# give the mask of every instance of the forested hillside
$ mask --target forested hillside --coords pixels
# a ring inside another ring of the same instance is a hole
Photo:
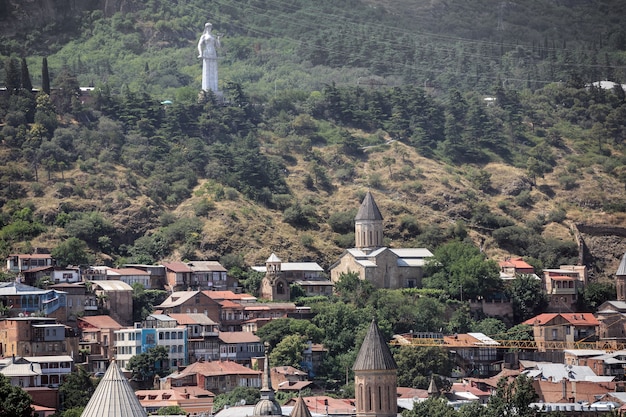
[[[0,204],[0,256],[16,251],[49,250],[65,263],[151,263],[166,259],[221,258],[229,266],[262,261],[273,251],[284,260],[315,260],[327,267],[345,247],[353,246],[352,219],[365,190],[371,189],[384,213],[388,245],[435,247],[453,239],[468,240],[492,256],[523,255],[544,268],[578,260],[575,224],[626,226],[625,167],[626,101],[622,84],[626,78],[626,32],[622,26],[626,6],[619,2],[500,2],[474,1],[453,5],[446,2],[324,1],[116,1],[67,2],[65,7],[42,0],[31,2],[0,1],[0,80],[6,88],[0,99]],[[223,36],[220,57],[220,85],[226,102],[210,94],[199,96],[201,72],[195,45],[206,20]],[[589,241],[595,278],[610,276],[626,247],[621,238]],[[601,79],[618,83],[607,89],[590,85]],[[90,94],[79,91],[86,86],[94,87]]]

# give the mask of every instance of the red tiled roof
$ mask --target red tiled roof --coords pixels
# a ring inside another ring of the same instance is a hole
[[[120,329],[124,327],[108,315],[98,315],[96,316],[86,316],[78,318],[79,322],[86,322],[89,326],[102,329]]]
[[[576,278],[571,276],[555,275],[551,275],[549,276],[551,280],[560,281],[575,281],[576,279]]]
[[[326,396],[313,396],[311,397],[302,397],[307,407],[311,412],[315,412],[321,414],[326,412],[326,404],[328,404],[328,414],[354,414],[355,406],[355,399],[338,399]],[[290,406],[295,405],[296,398],[292,398],[284,404]]]
[[[184,393],[187,393],[195,397],[202,396],[215,397],[215,394],[213,392],[209,391],[197,386],[185,386],[181,387],[171,387],[172,390]]]
[[[243,293],[238,294],[231,291],[214,291],[206,290],[202,292],[211,298],[215,300],[235,300],[252,299],[256,299],[255,297],[249,294]]]
[[[122,275],[128,276],[131,275],[150,275],[148,272],[140,269],[134,268],[121,268],[119,269],[111,269],[108,271],[113,272]]]
[[[187,375],[200,374],[205,376],[228,375],[255,375],[260,376],[262,372],[248,368],[235,362],[229,361],[214,361],[210,362],[197,362],[188,366],[178,374],[177,378],[183,377]],[[174,373],[172,376],[175,377]]]
[[[481,397],[482,396],[491,396],[490,392],[484,391],[478,388],[466,383],[453,383],[451,389],[454,391],[460,392],[464,391],[465,392],[469,392],[474,395]]]
[[[240,343],[256,343],[260,342],[260,338],[254,334],[250,332],[219,332],[219,339],[225,343],[229,344]]]
[[[527,320],[522,324],[535,325],[539,325],[537,326],[545,325],[553,320],[557,317],[560,316],[565,320],[571,324],[577,326],[597,326],[601,323],[594,317],[592,313],[544,313]]]
[[[521,258],[515,258],[511,259],[505,260],[499,262],[500,267],[513,267],[517,269],[532,269],[533,267],[527,263]]]
[[[163,266],[171,271],[176,273],[180,273],[191,272],[191,270],[185,263],[179,262],[173,262],[169,263],[163,263]]]
[[[223,300],[218,302],[222,307],[223,308],[238,308],[243,309],[243,307],[241,304],[234,302],[230,300]]]
[[[8,256],[11,257],[17,257],[21,259],[50,259],[52,258],[51,254],[12,254]]]
[[[405,387],[397,387],[397,394],[398,398],[409,398],[409,399],[417,397],[420,398],[428,398],[428,390],[424,389],[411,388]]]

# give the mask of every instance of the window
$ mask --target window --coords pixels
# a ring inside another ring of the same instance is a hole
[[[552,329],[552,340],[557,340],[558,336],[558,329]]]

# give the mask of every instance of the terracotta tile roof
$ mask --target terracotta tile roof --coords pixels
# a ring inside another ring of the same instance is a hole
[[[397,387],[397,394],[398,398],[407,398],[411,399],[415,397],[422,398],[426,398],[428,397],[428,393],[426,389],[422,389],[403,387]]]
[[[108,315],[98,315],[96,316],[85,316],[78,318],[79,323],[82,322],[86,323],[88,326],[97,328],[102,329],[120,329],[124,327]]]
[[[172,262],[170,263],[163,263],[163,266],[167,269],[173,272],[178,273],[188,273],[192,272],[191,270],[185,263],[181,262]]]
[[[198,324],[203,325],[213,325],[217,324],[207,316],[203,314],[199,313],[170,313],[169,316],[175,320],[180,325]]]
[[[209,297],[215,300],[256,300],[256,297],[249,294],[243,293],[238,294],[231,291],[212,291],[206,290],[202,292]]]
[[[499,262],[500,267],[513,267],[517,269],[532,269],[533,267],[526,262],[520,257],[516,258],[513,258],[504,260]]]
[[[524,322],[523,324],[543,326],[549,323],[559,316],[574,326],[599,326],[599,322],[592,313],[543,313]]]
[[[134,268],[122,268],[118,269],[109,269],[109,274],[118,274],[123,276],[136,275],[143,275],[147,276],[150,275],[148,272],[140,269]]]
[[[318,414],[324,414],[326,411],[326,402],[328,405],[328,414],[345,415],[354,415],[355,411],[355,399],[338,399],[327,396],[312,396],[310,397],[301,397],[309,410]],[[297,398],[293,398],[285,403],[285,406],[295,406]]]
[[[175,391],[186,393],[188,393],[192,396],[197,397],[215,397],[215,394],[213,392],[209,391],[197,386],[184,386],[182,387],[172,387],[171,389]]]
[[[52,258],[51,254],[10,254],[9,257],[17,257],[21,259],[50,259]]]
[[[197,294],[199,294],[199,291],[178,291],[172,293],[162,304],[155,307],[161,308],[165,308],[177,306],[182,304]]]
[[[466,383],[453,383],[451,389],[454,391],[461,391],[470,392],[470,393],[479,397],[484,397],[489,396],[492,394],[490,392],[484,391],[470,384]]]
[[[274,373],[284,375],[294,375],[307,376],[307,373],[300,370],[294,367],[290,366],[277,366],[279,367],[274,367],[270,370]]]
[[[213,361],[209,362],[197,362],[188,366],[182,371],[177,374],[175,373],[168,376],[177,379],[185,376],[198,374],[206,376],[233,375],[248,375],[261,376],[262,372],[248,368],[235,362],[229,361]]]
[[[244,343],[260,343],[260,338],[254,334],[250,332],[219,332],[219,339],[223,342],[227,344]]]
[[[243,309],[243,307],[241,304],[234,302],[230,300],[223,300],[218,302],[222,307],[223,308],[236,308]]]
[[[577,279],[571,276],[555,275],[549,275],[550,279],[556,281],[573,281],[577,280]]]

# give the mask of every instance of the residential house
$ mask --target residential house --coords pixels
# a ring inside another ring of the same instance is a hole
[[[277,367],[271,368],[270,375],[272,387],[275,387],[277,391],[298,392],[312,385],[312,381],[309,381],[307,372],[305,372],[291,366],[281,366]]]
[[[72,370],[73,359],[69,356],[46,356],[42,357],[13,357],[2,360],[0,358],[0,374],[2,374],[10,380],[11,385],[18,386],[28,393],[33,401],[33,407],[36,413],[40,412],[39,416],[50,415],[47,411],[53,410],[57,410],[59,406],[59,400],[58,387],[64,379]]]
[[[609,352],[603,353],[599,355],[591,357],[585,363],[593,370],[595,374],[602,376],[611,376],[615,377],[615,380],[623,381],[625,376],[626,362],[626,351],[622,350],[621,351]]]
[[[264,346],[259,337],[252,333],[246,332],[220,332],[218,337],[221,344],[220,347],[220,360],[226,360],[236,362],[247,366],[251,366],[251,359],[254,357],[262,356],[265,350]]]
[[[552,312],[571,311],[576,311],[578,292],[585,287],[587,280],[587,273],[586,266],[582,265],[562,265],[557,269],[544,269],[543,284],[548,297],[548,311]]]
[[[24,282],[30,285],[33,285],[39,277],[43,276],[42,271],[52,271],[55,262],[50,254],[36,254],[10,254],[7,258],[7,267],[6,268],[7,272],[18,274],[18,276],[24,278]]]
[[[328,351],[322,344],[313,343],[309,340],[305,349],[303,353],[303,359],[302,363],[303,369],[305,369],[310,377],[315,377]]]
[[[79,338],[76,332],[71,328],[57,322],[55,318],[35,317],[13,317],[0,319],[0,356],[37,356],[72,355],[78,352]]]
[[[163,378],[164,384],[164,389],[176,387],[181,387],[196,386],[212,392],[216,394],[226,393],[231,391],[237,387],[251,387],[260,388],[262,372],[248,368],[242,365],[232,361],[200,361],[192,364],[180,371],[171,374]]]
[[[149,275],[150,286],[145,288],[157,289],[161,289],[165,288],[166,284],[166,268],[162,265],[157,265],[135,264],[125,264],[122,268],[129,268],[141,270],[145,272]]]
[[[203,314],[209,317],[215,322],[220,322],[220,305],[216,302],[203,291],[176,291],[169,295],[167,299],[163,301],[160,305],[155,307],[160,312],[164,314],[198,313]]]
[[[168,367],[172,367],[183,366],[187,364],[187,327],[179,325],[174,319],[166,315],[158,314],[152,314],[142,323],[135,323],[135,326],[131,328],[125,328],[114,331],[115,336],[115,340],[114,344],[116,349],[115,358],[121,368],[125,370],[129,360],[134,356],[138,354],[144,353],[149,349],[158,346],[163,346],[167,349],[169,358]]]
[[[355,217],[355,248],[347,249],[330,268],[330,277],[333,282],[337,282],[343,273],[356,273],[363,280],[369,281],[377,288],[387,288],[392,289],[418,287],[422,285],[423,268],[426,261],[433,258],[433,254],[426,248],[391,248],[384,246],[383,235],[383,218],[379,209],[374,200],[372,194],[368,191]]]
[[[181,389],[149,390],[142,390],[134,391],[141,405],[146,411],[150,415],[156,414],[161,408],[171,406],[179,406],[189,415],[195,415],[200,416],[212,412],[215,394],[209,391],[196,387],[190,387]]]
[[[533,326],[533,335],[539,351],[545,351],[551,344],[558,343],[560,348],[575,348],[574,343],[583,341],[590,342],[597,340],[599,332],[599,321],[590,313],[545,313],[534,317],[524,322],[524,324]]]
[[[499,262],[500,272],[500,278],[504,280],[512,280],[521,275],[528,275],[532,276],[540,281],[540,277],[536,275],[534,268],[520,257],[517,258],[507,258],[504,260]]]
[[[234,289],[237,285],[237,281],[232,278],[229,279],[226,268],[225,268],[217,261],[191,261],[186,264],[191,270],[191,285],[194,289],[222,291]]]
[[[132,287],[133,284],[141,284],[144,288],[148,289],[152,288],[150,273],[144,270],[136,268],[120,268],[116,269],[105,266],[95,266],[88,269],[84,273],[85,281],[105,281],[109,280],[120,281],[125,283]]]
[[[96,295],[88,290],[84,282],[68,283],[65,282],[52,285],[48,288],[65,294],[66,314],[66,322],[75,322],[77,318],[83,315],[96,313],[98,309]]]
[[[590,358],[596,357],[602,355],[606,353],[606,351],[597,349],[563,349],[564,357],[564,363],[567,365],[585,366],[589,366],[588,362]]]
[[[0,303],[4,306],[8,307],[8,316],[28,316],[34,314],[40,314],[49,317],[65,321],[67,317],[66,306],[66,293],[53,289],[42,289],[12,281],[10,282],[0,282]]]
[[[183,325],[187,327],[188,359],[188,363],[192,363],[201,360],[220,360],[220,354],[219,325],[204,314],[182,313],[178,314],[172,313],[168,315],[177,321],[178,325]]]
[[[177,292],[186,291],[191,289],[191,276],[192,270],[188,265],[182,262],[173,262],[169,263],[164,263],[163,265],[165,269],[166,283],[165,288],[170,291]]]
[[[108,314],[116,321],[124,325],[130,325],[133,321],[133,298],[132,300],[133,290],[129,284],[116,280],[97,280],[95,281],[90,281],[91,291],[95,294],[100,314]]]
[[[612,341],[622,343],[626,342],[626,301],[616,300],[618,301],[606,301],[597,308],[596,317],[600,323],[599,332],[600,339],[607,342]]]
[[[323,268],[314,262],[283,262],[273,252],[266,261],[266,266],[253,266],[252,269],[265,274],[262,284],[262,298],[273,300],[290,300],[289,287],[292,284],[297,284],[302,288],[307,296],[322,295],[331,296],[334,285],[332,281],[328,280],[325,276]]]
[[[101,372],[105,372],[111,359],[114,359],[114,353],[115,331],[123,328],[123,326],[109,316],[104,315],[98,316],[86,316],[78,318],[77,325],[81,331],[80,342],[80,352],[85,355],[85,361],[89,370],[94,373]]]
[[[63,268],[55,267],[51,273],[51,284],[70,283],[76,283],[81,281],[81,275],[80,268],[76,267],[71,267]]]

